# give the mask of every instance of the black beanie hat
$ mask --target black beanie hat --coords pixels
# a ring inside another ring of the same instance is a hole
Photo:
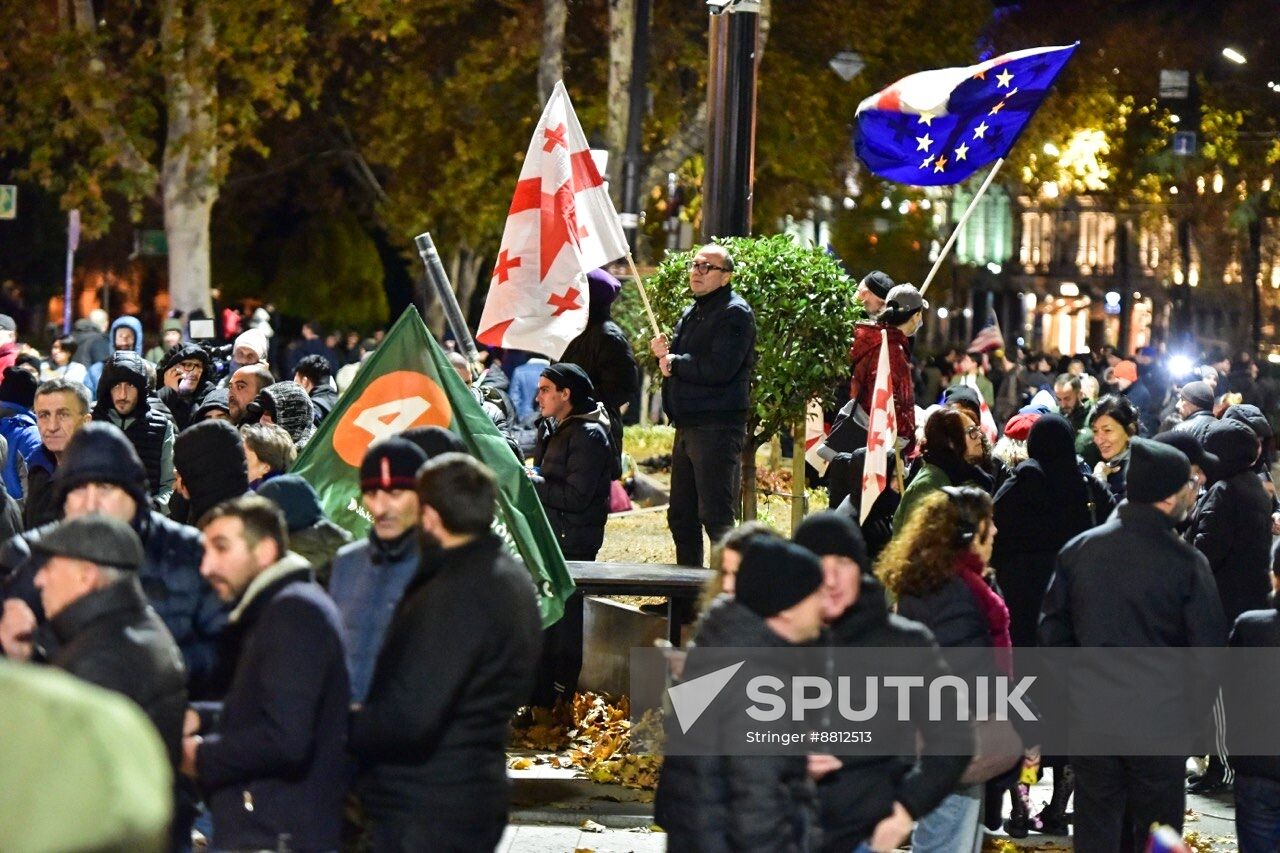
[[[1199,467],[1203,471],[1209,471],[1220,462],[1214,455],[1207,452],[1204,446],[1196,436],[1185,430],[1170,430],[1155,436],[1153,440],[1176,448],[1186,455],[1190,463]]]
[[[1134,437],[1130,443],[1130,456],[1126,477],[1126,498],[1133,503],[1154,504],[1169,498],[1186,486],[1191,477],[1190,462],[1184,453],[1167,443]]]
[[[439,426],[425,426],[410,428],[401,433],[399,437],[415,444],[425,453],[428,460],[448,452],[468,453],[467,448],[461,439],[455,434]]]
[[[0,401],[13,403],[30,410],[34,403],[34,399],[39,382],[29,370],[14,366],[10,366],[4,370],[3,378],[0,382]]]
[[[967,385],[953,385],[946,389],[943,396],[943,406],[958,405],[975,414],[980,414],[981,402],[977,390]]]
[[[199,422],[188,427],[177,436],[174,443],[173,459],[175,470],[181,476],[189,497],[191,523],[195,523],[211,508],[224,500],[242,495],[249,491],[249,482],[246,457],[243,441],[237,429],[229,421],[214,419]]]
[[[257,494],[276,503],[284,513],[287,527],[290,533],[313,526],[324,517],[318,494],[312,485],[300,476],[295,474],[283,474],[272,478],[258,488]]]
[[[208,419],[209,411],[218,410],[229,414],[229,405],[228,390],[224,388],[214,388],[205,395],[195,412],[195,417],[198,422]]]
[[[570,401],[576,410],[594,397],[594,387],[587,373],[579,365],[568,362],[559,362],[544,369],[541,375],[547,378],[559,389],[570,389]]]
[[[833,510],[825,510],[805,517],[797,528],[793,538],[795,544],[802,546],[820,558],[829,555],[848,557],[855,561],[863,571],[871,569],[864,537],[857,523],[847,516]]]
[[[149,506],[146,471],[133,445],[121,430],[107,422],[92,422],[80,427],[68,444],[62,462],[55,471],[54,480],[59,505],[65,498],[67,493],[86,483],[106,483],[119,486],[132,497],[141,510]]]
[[[193,343],[183,343],[169,348],[157,368],[161,383],[166,372],[183,361],[194,359],[200,361],[202,366],[202,378],[210,379],[212,370],[210,357],[203,347]]]
[[[795,605],[817,591],[824,581],[819,558],[804,548],[776,537],[760,537],[749,544],[743,556],[737,575],[735,589],[736,601],[763,618],[768,618]]]
[[[362,491],[405,489],[415,489],[418,469],[428,461],[426,453],[416,444],[397,435],[378,442],[370,447],[363,458],[360,468],[360,483]]]
[[[895,285],[895,283],[892,278],[882,271],[877,270],[869,273],[862,279],[861,283],[882,300],[886,298],[889,292]]]
[[[1214,392],[1207,382],[1197,380],[1183,385],[1179,392],[1181,399],[1188,401],[1200,409],[1211,410],[1214,404]]]

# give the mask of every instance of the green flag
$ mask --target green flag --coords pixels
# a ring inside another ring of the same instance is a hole
[[[328,517],[358,537],[367,534],[371,521],[362,503],[358,468],[370,443],[414,427],[436,425],[450,430],[460,437],[472,455],[485,463],[495,474],[499,487],[496,526],[510,549],[522,559],[537,586],[543,626],[557,622],[574,587],[556,539],[534,489],[518,459],[448,361],[414,307],[409,306],[366,362],[291,469],[315,486]]]

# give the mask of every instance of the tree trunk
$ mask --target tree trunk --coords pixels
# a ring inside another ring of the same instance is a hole
[[[806,514],[807,506],[805,455],[805,422],[802,420],[793,427],[792,484],[791,491],[792,495],[791,506],[791,533],[793,537],[796,530]]]
[[[544,106],[556,84],[563,78],[563,51],[565,31],[567,19],[567,0],[543,0],[543,15],[542,46],[539,61],[538,84],[540,101]]]
[[[756,520],[757,516],[756,463],[756,452],[759,446],[759,440],[755,438],[753,428],[749,427],[743,451],[741,473],[741,491],[742,521]]]
[[[166,237],[168,244],[170,308],[187,313],[197,309],[211,313],[210,218],[218,193],[215,177],[218,164],[218,146],[216,122],[217,90],[212,74],[215,42],[212,14],[207,0],[196,0],[188,7],[180,0],[167,0],[162,11],[161,44],[166,57],[167,132],[161,174]]]
[[[635,35],[634,0],[609,0],[609,70],[607,96],[608,108],[606,130],[606,144],[610,154],[606,177],[616,206],[621,210],[622,168],[627,141],[633,44]]]

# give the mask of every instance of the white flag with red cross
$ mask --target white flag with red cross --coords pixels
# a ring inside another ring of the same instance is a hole
[[[888,453],[896,444],[897,430],[896,416],[890,371],[888,334],[882,334],[881,347],[876,371],[871,410],[869,414],[867,449],[861,486],[860,522],[865,522],[873,506],[888,485]]]
[[[967,375],[961,379],[963,384],[974,389],[977,395],[979,403],[980,421],[979,425],[982,431],[989,441],[993,443],[998,439],[998,427],[982,392],[978,386],[975,377]]]
[[[487,345],[539,352],[555,360],[586,327],[588,308],[586,273],[628,254],[626,238],[562,81],[558,83],[548,100],[527,151],[510,208],[476,340]]]

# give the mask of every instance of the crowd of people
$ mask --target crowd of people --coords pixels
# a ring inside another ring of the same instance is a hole
[[[508,802],[504,749],[516,709],[571,699],[583,661],[582,608],[571,599],[560,622],[543,631],[531,577],[492,532],[498,493],[493,474],[448,430],[418,427],[370,445],[358,470],[370,531],[358,541],[326,517],[314,487],[289,469],[341,400],[343,362],[314,323],[292,347],[274,340],[267,311],[228,332],[228,352],[189,339],[190,325],[166,321],[151,348],[136,317],[83,320],[42,359],[0,315],[0,598],[0,644],[7,660],[39,663],[129,698],[148,718],[173,771],[163,825],[100,820],[106,847],[190,849],[195,829],[217,849],[340,849],[362,839],[376,850],[492,850],[506,825]],[[691,303],[671,332],[651,340],[665,416],[675,428],[668,521],[678,564],[702,567],[708,539],[714,578],[698,612],[685,613],[694,646],[982,648],[975,672],[1016,672],[1019,647],[1280,645],[1280,615],[1270,602],[1280,576],[1270,548],[1280,520],[1271,474],[1277,396],[1246,354],[1175,372],[1156,350],[1063,357],[958,350],[925,360],[912,351],[929,305],[915,288],[874,272],[858,288],[870,318],[851,331],[849,395],[819,451],[833,508],[807,517],[790,541],[758,522],[734,527],[756,349],[753,309],[733,288],[734,260],[712,243],[689,261]],[[1042,756],[1028,738],[1020,763],[992,768],[968,723],[922,729],[918,756],[668,756],[659,782],[656,815],[675,850],[891,850],[911,836],[914,851],[979,850],[983,825],[1012,835],[1073,833],[1078,850],[1109,851],[1142,844],[1152,824],[1183,827],[1186,757]],[[622,422],[640,387],[640,365],[609,310],[622,285],[600,269],[590,274],[591,318],[563,359],[503,352],[481,371],[456,352],[450,361],[522,461],[567,560],[596,559],[622,474]],[[1235,790],[1241,850],[1275,850],[1280,834],[1280,759],[1229,759],[1225,747],[1190,784],[1195,791]],[[875,387],[886,379],[899,417],[891,476],[867,514],[860,507]],[[57,849],[95,819],[60,822],[32,817],[33,846]],[[1051,773],[1054,793],[1038,812],[1019,784],[1029,773]],[[0,675],[47,703],[41,689],[3,663]],[[888,341],[890,377],[879,377],[881,344]],[[1204,708],[1225,730],[1227,714]]]

